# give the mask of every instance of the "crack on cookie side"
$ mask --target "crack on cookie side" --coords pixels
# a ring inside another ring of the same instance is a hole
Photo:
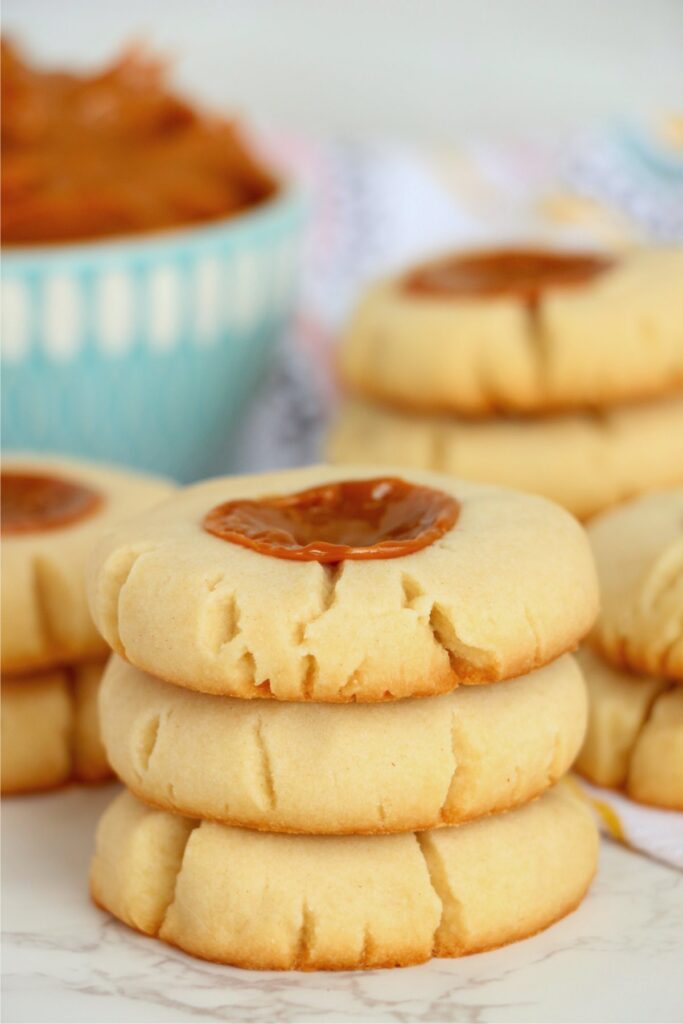
[[[344,573],[345,564],[343,561],[335,564],[323,564],[321,567],[323,571],[322,608],[320,614],[322,615],[332,607],[336,599],[337,587]]]
[[[662,649],[659,660],[660,662],[662,674],[675,677],[680,674],[678,661],[670,662],[675,649],[679,645],[683,639],[683,615],[681,615],[681,631],[669,641]]]
[[[75,779],[78,766],[77,716],[78,712],[76,687],[77,683],[75,666],[65,666],[63,670],[66,683],[70,716],[65,738],[70,769],[70,777]]]
[[[355,700],[359,686],[362,685],[364,661],[362,661],[351,674],[347,680],[339,690],[339,696],[342,701],[347,700]],[[390,691],[386,691],[386,696],[390,699],[392,695]]]
[[[198,819],[185,819],[188,825],[188,829],[181,849],[178,856],[174,879],[168,899],[164,908],[160,916],[159,922],[152,934],[159,938],[164,928],[170,909],[175,902],[177,889],[180,877],[183,871],[184,863],[192,836],[195,831],[202,826],[203,822]]]
[[[553,737],[553,741],[546,768],[545,777],[546,786],[548,787],[554,784],[560,776],[560,770],[564,762],[564,735],[558,730],[556,730]]]
[[[524,608],[524,615],[534,642],[534,664],[538,665],[542,664],[543,660],[541,635],[534,614],[526,605]]]
[[[376,954],[376,944],[371,933],[370,926],[366,922],[363,932],[363,940],[359,958],[360,967],[368,968],[374,959]]]
[[[305,644],[308,629],[326,615],[335,603],[337,596],[337,588],[344,572],[345,562],[330,565],[320,564],[321,576],[320,607],[310,618],[296,624],[294,630],[294,638],[299,647]],[[307,700],[312,698],[320,673],[320,669],[317,657],[308,651],[302,654],[300,666],[301,682],[301,699]]]
[[[452,671],[459,681],[466,681],[474,679],[493,679],[498,675],[495,659],[485,650],[466,644],[459,639],[454,625],[441,605],[436,602],[432,605],[427,621],[435,642],[446,654]]]
[[[441,909],[440,918],[435,930],[432,942],[432,955],[435,955],[440,934],[443,930],[449,938],[449,946],[465,945],[464,941],[466,933],[462,901],[456,896],[450,883],[444,863],[428,833],[416,833],[415,837],[426,867],[432,889],[440,904]]]
[[[660,699],[671,691],[678,688],[681,684],[676,682],[667,682],[663,680],[661,688],[655,691],[646,707],[645,712],[634,735],[633,740],[628,750],[626,777],[622,780],[622,784],[628,784],[630,773],[632,759],[639,742],[645,730],[649,725],[655,710],[656,705]]]
[[[33,562],[33,582],[34,598],[41,637],[46,648],[50,649],[59,646],[56,627],[50,606],[49,595],[50,586],[49,577],[49,567],[43,556],[36,555]]]
[[[401,577],[401,584],[403,596],[403,607],[416,612],[416,603],[425,596],[425,591],[421,584],[413,577],[404,572]]]
[[[679,556],[674,556],[671,560],[671,564],[657,566],[648,576],[639,595],[638,611],[648,618],[659,613],[664,618],[667,603],[673,604],[672,614],[666,617],[673,634],[669,639],[663,642],[660,648],[655,654],[655,662],[651,667],[651,671],[665,674],[669,668],[669,659],[673,650],[683,637],[683,612],[676,608],[677,591],[682,590],[681,583],[683,576],[683,550]],[[637,663],[643,659],[635,659]],[[664,561],[664,555],[660,561]]]
[[[221,618],[222,628],[218,637],[219,643],[219,650],[231,643],[240,635],[240,622],[241,612],[234,593],[227,596],[228,597],[222,607],[223,614]]]
[[[161,713],[156,713],[145,721],[139,731],[133,757],[133,762],[140,782],[148,771],[151,758],[158,742],[161,720]]]
[[[101,573],[104,578],[103,593],[99,604],[99,626],[108,643],[116,652],[126,658],[126,653],[120,630],[120,615],[122,595],[138,562],[147,554],[154,550],[152,546],[118,549],[111,557]],[[116,567],[112,568],[110,562],[116,562]]]
[[[264,796],[264,801],[268,809],[275,810],[277,803],[275,784],[270,755],[263,733],[263,723],[260,715],[257,719],[254,731],[255,742],[259,756],[261,784],[262,791]]]
[[[459,760],[456,751],[457,745],[457,715],[455,711],[451,714],[450,731],[450,750],[453,763],[450,777],[444,798],[441,804],[439,814],[439,820],[443,823],[448,823],[446,812],[451,798],[451,794],[456,782],[456,778],[459,766]]]
[[[308,905],[305,899],[302,906],[302,914],[293,959],[293,969],[300,970],[311,966],[312,951],[315,939],[315,917]]]
[[[319,667],[317,659],[314,654],[306,654],[303,659],[304,672],[302,681],[301,694],[303,700],[311,700],[315,690],[315,686],[319,676]]]
[[[225,583],[225,576],[221,573],[206,579],[207,600],[202,610],[201,631],[203,642],[212,656],[219,657],[225,648],[232,644],[241,635],[241,611],[234,591],[221,592],[221,588]]]
[[[536,379],[535,383],[540,394],[545,394],[549,392],[550,385],[551,345],[551,337],[544,311],[542,302],[532,303],[525,306],[525,321],[527,338],[532,355]]]
[[[345,562],[341,562],[334,564],[323,564],[319,566],[321,574],[319,579],[320,583],[320,606],[311,617],[299,623],[296,632],[300,639],[300,643],[305,642],[307,629],[318,622],[333,606],[337,597],[337,588],[344,574]]]

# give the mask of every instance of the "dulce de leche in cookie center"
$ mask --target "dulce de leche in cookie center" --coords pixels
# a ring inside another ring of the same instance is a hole
[[[0,517],[2,534],[14,534],[35,532],[68,526],[94,513],[102,504],[102,496],[95,490],[57,476],[16,471],[3,471],[0,478]]]
[[[217,506],[208,512],[202,523],[205,530],[219,538],[270,556],[291,560],[336,563],[346,560],[384,559],[405,556],[429,546],[451,529],[457,521],[460,508],[459,502],[449,494],[395,477],[380,477],[367,479],[337,481],[290,494],[232,501]]]
[[[533,306],[538,302],[543,292],[549,289],[575,287],[587,283],[613,266],[613,260],[602,255],[531,248],[503,248],[448,256],[425,264],[410,272],[404,279],[404,287],[408,292],[420,295],[442,297],[483,298],[511,297]]]

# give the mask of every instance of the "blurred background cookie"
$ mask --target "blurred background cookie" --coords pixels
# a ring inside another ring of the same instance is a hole
[[[578,771],[599,785],[623,789],[633,800],[665,808],[683,810],[683,490],[656,493],[633,501],[594,520],[588,532],[596,560],[602,593],[602,612],[580,658],[589,688],[589,723],[585,742],[577,762]]]
[[[481,480],[489,480],[545,494],[584,519],[633,494],[683,482],[683,334],[677,312],[683,271],[683,251],[674,248],[642,249],[615,256],[546,249],[522,248],[458,252],[413,268],[370,288],[361,300],[340,347],[341,375],[353,397],[343,406],[327,444],[334,461],[389,460]]]
[[[473,480],[488,481],[541,494],[561,504],[583,520],[637,492],[676,484],[681,480],[683,461],[683,396],[654,402],[609,407],[601,411],[584,410],[547,417],[493,416],[481,419],[417,414],[357,399],[346,400],[328,438],[328,454],[336,463],[391,462],[448,473]]]
[[[367,290],[353,316],[340,348],[340,366],[345,385],[361,396],[413,411],[479,416],[504,413],[542,414],[608,407],[617,403],[660,397],[683,388],[683,313],[680,287],[683,276],[683,249],[649,248],[612,256],[597,253],[521,247],[456,252],[410,269]]]
[[[2,792],[16,792],[56,786],[72,779],[94,782],[110,774],[100,742],[96,705],[99,680],[108,650],[94,626],[85,601],[85,562],[96,539],[114,524],[166,496],[172,488],[167,482],[112,468],[66,459],[24,455],[4,458],[2,474]]]

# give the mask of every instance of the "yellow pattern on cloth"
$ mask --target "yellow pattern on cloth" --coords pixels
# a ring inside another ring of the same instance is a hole
[[[635,803],[617,791],[599,787],[577,777],[576,784],[588,797],[596,813],[602,833],[654,859],[669,865],[683,872],[683,814],[675,811],[664,810]]]

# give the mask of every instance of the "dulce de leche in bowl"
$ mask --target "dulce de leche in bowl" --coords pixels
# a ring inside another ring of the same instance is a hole
[[[13,46],[4,42],[2,73],[2,243],[3,247],[2,444],[11,449],[54,451],[128,464],[188,481],[229,467],[232,458],[231,437],[289,319],[295,294],[303,206],[297,193],[263,163],[229,117],[208,113],[172,90],[165,63],[136,46],[102,69],[85,72],[38,69],[28,64]]]
[[[129,48],[103,70],[85,74],[37,69],[26,62],[12,44],[2,41],[2,207],[2,241],[4,245],[59,243],[153,231],[221,219],[246,209],[274,195],[275,179],[250,152],[232,121],[200,111],[169,88],[165,63],[136,46]]]

